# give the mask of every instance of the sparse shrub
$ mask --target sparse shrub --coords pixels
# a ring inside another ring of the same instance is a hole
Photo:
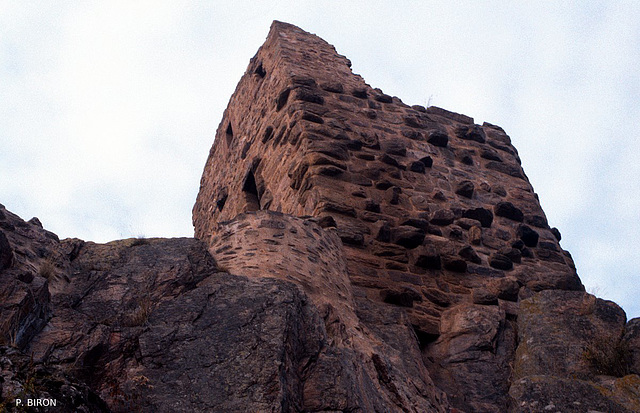
[[[125,325],[131,327],[142,326],[146,324],[152,311],[152,302],[150,297],[146,296],[137,300],[137,305],[133,311],[129,315],[125,321]]]
[[[42,387],[42,383],[37,380],[38,373],[32,356],[27,367],[23,372],[19,372],[14,379],[18,381],[20,390],[17,394],[13,392],[8,392],[5,394],[0,394],[0,413],[14,412],[33,411],[23,406],[15,406],[15,399],[37,398],[42,392],[46,390]]]
[[[602,297],[606,295],[607,295],[607,293],[606,288],[598,284],[596,284],[587,288],[587,292],[592,295],[596,297]]]
[[[52,260],[48,259],[42,262],[40,266],[38,271],[39,275],[45,278],[50,281],[52,281],[58,278],[57,274],[56,267]]]
[[[595,336],[588,345],[584,348],[583,356],[594,372],[593,373],[618,377],[622,377],[629,373],[629,369],[631,353],[628,342],[612,336],[604,335],[606,336]]]
[[[149,243],[149,240],[143,236],[139,236],[135,238],[132,243],[131,246],[134,246],[145,245]]]
[[[136,375],[138,376],[134,376],[131,380],[135,385],[135,387],[139,388],[144,386],[145,387],[152,388],[155,386],[151,385],[151,380],[147,377],[143,375]]]
[[[221,263],[216,263],[216,268],[218,272],[225,272],[229,273],[230,269],[225,265],[219,264]]]

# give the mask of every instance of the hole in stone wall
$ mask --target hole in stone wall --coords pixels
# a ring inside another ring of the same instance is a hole
[[[230,145],[232,141],[233,137],[233,130],[231,124],[232,123],[229,123],[226,130],[226,139],[227,145]]]
[[[251,146],[252,141],[246,141],[241,152],[241,159],[245,159],[249,150]]]
[[[252,171],[249,171],[245,180],[242,190],[245,196],[246,204],[245,211],[255,211],[260,210],[260,199],[256,184],[255,177]]]
[[[261,62],[255,70],[254,73],[261,77],[259,78],[263,78],[266,76],[266,72],[263,67]]]
[[[268,126],[265,131],[262,139],[262,143],[266,143],[267,142],[272,138],[274,133],[274,129],[273,126]]]
[[[287,102],[289,97],[290,91],[290,89],[286,89],[282,92],[281,92],[277,99],[277,105],[276,110],[279,111],[282,109]]]
[[[279,130],[273,142],[273,147],[275,147],[280,144],[281,141],[284,136],[287,126],[288,125],[283,125]]]
[[[216,202],[217,207],[220,212],[222,212],[228,198],[228,194],[227,196],[226,194]]]
[[[428,333],[420,330],[420,329],[414,327],[414,331],[418,339],[419,347],[421,351],[422,351],[429,346],[435,342],[436,342],[439,337],[439,334]]]

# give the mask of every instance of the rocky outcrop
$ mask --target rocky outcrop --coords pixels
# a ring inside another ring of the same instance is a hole
[[[320,248],[314,256],[308,252],[303,257],[318,260],[318,271],[287,280],[282,267],[291,251],[280,251],[283,262],[273,264],[266,259],[259,272],[251,268],[249,261],[226,260],[232,275],[221,270],[201,242],[194,239],[129,239],[101,245],[74,239],[51,243],[51,252],[60,255],[65,273],[49,284],[51,316],[24,349],[37,365],[55,366],[56,372],[77,382],[31,396],[53,397],[71,411],[74,405],[66,402],[72,391],[84,396],[77,400],[117,412],[141,411],[285,411],[386,411],[390,405],[415,411],[445,411],[446,396],[436,389],[420,359],[420,347],[406,315],[401,311],[387,311],[366,299],[354,297],[347,284],[313,284],[324,266],[325,277],[345,266],[338,236],[327,233],[314,222],[264,211],[237,217],[241,227],[250,228],[246,223],[275,232],[297,230],[310,242],[295,247]],[[3,382],[3,398],[16,397],[29,380],[28,375],[16,373]],[[24,302],[17,312],[32,311]],[[34,241],[43,229],[32,229]],[[322,288],[335,288],[331,295]],[[12,215],[13,223],[20,223],[18,217]],[[272,246],[267,241],[259,247]],[[258,257],[265,251],[255,250]],[[239,274],[246,270],[248,277]]]
[[[612,302],[602,300],[584,292],[547,290],[521,301],[517,324],[519,337],[514,366],[514,380],[510,390],[517,411],[538,411],[542,409],[562,411],[600,411],[633,412],[640,411],[640,376],[627,374],[631,372],[630,348],[624,339],[626,317],[621,308]]]
[[[588,378],[596,374],[622,375],[627,372],[621,367],[620,371],[615,371],[615,367],[609,363],[610,371],[603,370],[608,366],[597,366],[597,360],[589,358],[598,356],[593,354],[602,348],[613,351],[621,345],[626,321],[625,312],[613,302],[601,300],[583,292],[548,290],[521,301],[518,316],[519,343],[514,372],[516,378],[534,375],[550,375],[564,377]]]
[[[481,305],[469,303],[456,306],[444,312],[441,319],[441,335],[433,344],[425,348],[423,355],[424,361],[435,382],[447,393],[452,404],[461,410],[470,412],[489,411],[505,411],[509,403],[508,393],[511,371],[510,363],[513,358],[516,345],[516,327],[512,321],[506,319],[504,310],[494,305]]]
[[[110,412],[107,404],[96,395],[86,384],[77,382],[57,366],[50,366],[37,362],[14,347],[6,346],[0,346],[0,382],[1,386],[0,399],[0,411],[53,411],[66,413],[85,412]],[[29,401],[41,400],[41,405],[36,407],[29,407]]]
[[[128,412],[132,411],[409,412],[535,412],[639,411],[639,320],[629,320],[618,306],[585,293],[569,253],[561,248],[559,230],[550,227],[507,134],[500,127],[436,107],[411,106],[370,86],[350,70],[350,61],[323,40],[292,25],[276,22],[240,81],[221,122],[203,174],[193,214],[195,238],[121,240],[101,245],[76,239],[60,240],[35,219],[26,222],[0,207],[0,327],[3,407],[10,408],[17,393],[55,397],[69,410]],[[32,391],[33,375],[25,364],[25,353],[39,367],[38,392]]]
[[[49,284],[63,276],[67,269],[63,255],[57,248],[59,241],[56,235],[43,229],[39,221],[35,219],[26,222],[7,210],[0,203],[0,298],[0,343],[23,349],[29,342],[44,326],[51,316],[50,293]]]
[[[631,363],[630,372],[636,374],[640,375],[640,318],[636,318],[629,321],[626,326],[625,335],[623,340],[627,345],[629,349]]]
[[[388,309],[354,293],[349,278],[341,241],[335,228],[324,230],[314,220],[297,218],[280,213],[264,210],[237,215],[233,220],[219,224],[211,241],[211,248],[219,258],[219,264],[231,273],[248,275],[251,279],[279,279],[298,285],[321,317],[310,331],[320,330],[320,344],[312,358],[318,359],[306,366],[307,376],[302,380],[303,392],[301,405],[305,411],[347,410],[382,411],[392,408],[413,411],[438,411],[446,404],[443,393],[437,391],[421,361],[418,341],[405,313]]]

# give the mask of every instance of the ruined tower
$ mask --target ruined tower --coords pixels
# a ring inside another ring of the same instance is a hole
[[[428,336],[437,335],[444,303],[463,302],[480,288],[493,290],[490,298],[476,294],[475,301],[517,300],[517,284],[534,291],[552,288],[583,290],[570,256],[558,243],[559,233],[550,228],[535,194],[520,165],[520,159],[507,134],[499,127],[490,124],[476,125],[472,118],[434,107],[409,106],[369,85],[351,72],[349,60],[336,53],[332,45],[291,25],[275,22],[267,40],[249,66],[225,112],[205,169],[193,215],[196,237],[211,242],[216,225],[244,212],[267,210],[297,216],[313,216],[323,228],[334,228],[342,241],[351,282],[376,300],[382,295],[387,302],[403,301],[417,330]]]
[[[530,326],[518,324],[524,300],[546,299],[553,303],[577,301],[575,311],[587,314],[610,312],[607,322],[615,324],[617,340],[623,335],[625,314],[616,306],[585,294],[570,254],[561,248],[559,230],[550,227],[536,195],[523,170],[518,153],[503,128],[487,123],[478,126],[471,117],[434,107],[411,106],[372,87],[350,70],[350,61],[322,39],[286,23],[274,22],[267,38],[240,81],[223,116],[203,174],[193,216],[196,237],[206,242],[217,262],[233,273],[284,279],[299,284],[330,321],[338,323],[336,343],[366,353],[373,336],[362,316],[363,303],[376,303],[378,312],[400,309],[408,318],[427,373],[425,382],[446,393],[447,403],[434,391],[428,397],[432,406],[448,404],[467,411],[504,411],[516,401],[527,404],[529,374],[545,374],[542,361],[532,362],[517,339],[541,340],[522,336]],[[587,371],[579,349],[566,354],[568,366],[558,376]],[[396,399],[396,408],[409,409],[410,392]],[[587,326],[577,335],[589,335],[595,330]]]
[[[620,306],[585,293],[569,253],[560,248],[560,232],[550,227],[507,134],[501,128],[435,107],[410,106],[369,86],[349,69],[350,62],[325,41],[292,25],[274,21],[268,37],[242,77],[219,126],[205,169],[193,215],[196,238],[123,239],[103,244],[73,238],[61,240],[34,218],[26,222],[0,205],[0,407],[19,409],[17,400],[56,399],[59,411],[128,412],[410,412],[414,413],[505,412],[640,412],[640,317],[629,321]]]

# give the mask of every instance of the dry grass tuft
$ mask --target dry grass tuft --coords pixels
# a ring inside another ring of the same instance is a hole
[[[38,270],[39,275],[45,278],[50,281],[58,279],[58,276],[56,267],[52,260],[48,259],[42,262]]]
[[[149,244],[149,240],[143,236],[139,236],[135,238],[132,243],[131,246],[136,246],[145,245]]]
[[[137,305],[133,311],[129,315],[126,320],[125,325],[129,327],[143,326],[143,325],[147,324],[152,311],[152,302],[150,297],[146,296],[137,300]]]

